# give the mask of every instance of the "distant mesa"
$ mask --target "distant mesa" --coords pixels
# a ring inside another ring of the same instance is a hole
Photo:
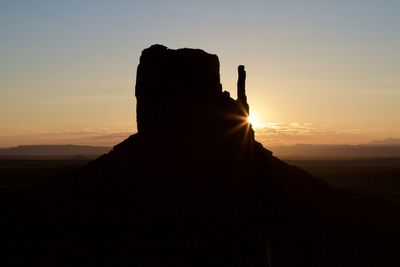
[[[398,145],[390,140],[388,141],[378,141],[360,145],[312,145],[308,144],[285,146],[276,146],[271,148],[278,157],[285,159],[297,159],[320,160],[332,160],[355,159],[371,159],[394,158],[400,158],[400,144]]]
[[[400,138],[386,138],[388,139],[380,140],[375,140],[370,142],[369,144],[372,145],[396,145],[400,146]]]
[[[10,157],[11,156],[19,157],[36,156],[45,157],[62,156],[66,157],[71,156],[83,155],[84,156],[98,156],[109,152],[112,148],[108,147],[94,146],[74,145],[19,145],[21,146],[6,148],[0,148],[0,156]]]

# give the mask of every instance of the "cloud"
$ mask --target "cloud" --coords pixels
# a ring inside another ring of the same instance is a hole
[[[301,144],[307,143],[308,144],[361,144],[370,142],[371,140],[384,138],[388,136],[400,136],[400,132],[398,129],[388,128],[363,128],[341,129],[334,129],[330,128],[325,125],[318,125],[307,122],[305,123],[294,122],[288,123],[282,123],[268,123],[261,127],[255,129],[256,137],[257,140],[267,146]]]
[[[90,138],[95,139],[103,139],[105,140],[114,139],[126,138],[134,133],[130,132],[117,132],[115,133],[103,134],[101,135],[93,136]]]
[[[325,125],[314,124],[309,122],[292,122],[288,123],[278,122],[268,122],[260,125],[260,127],[255,128],[256,140],[260,142],[267,147],[282,145],[301,144],[364,144],[374,140],[384,139],[389,137],[400,138],[400,128],[350,128],[345,129],[331,128]],[[28,144],[36,145],[45,144],[74,144],[87,145],[114,146],[136,132],[129,125],[125,127],[119,127],[91,128],[74,131],[51,131],[45,132],[14,135],[6,132],[0,133],[0,147],[7,147]],[[158,134],[162,136],[163,132]]]
[[[49,136],[63,136],[76,135],[80,136],[85,135],[89,135],[96,134],[96,132],[92,131],[57,131],[55,132],[45,132],[41,133],[42,135]]]

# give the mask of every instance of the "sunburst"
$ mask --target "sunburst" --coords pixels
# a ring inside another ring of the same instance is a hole
[[[246,119],[248,123],[252,125],[255,129],[256,128],[260,126],[260,119],[257,114],[258,113],[252,112]]]

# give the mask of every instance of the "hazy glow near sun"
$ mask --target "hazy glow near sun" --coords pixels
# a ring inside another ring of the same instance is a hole
[[[253,112],[253,113],[250,114],[247,118],[247,122],[251,124],[254,128],[256,128],[260,126],[260,119],[257,114]]]

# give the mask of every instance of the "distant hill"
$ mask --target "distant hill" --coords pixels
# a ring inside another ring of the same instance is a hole
[[[378,142],[364,145],[319,145],[301,144],[289,146],[284,146],[268,147],[278,157],[286,159],[357,159],[380,158],[400,158],[400,145],[391,145]]]
[[[4,158],[7,157],[51,157],[56,156],[60,157],[87,156],[98,156],[109,152],[112,149],[109,147],[91,146],[77,145],[21,145],[21,146],[6,148],[0,148],[0,157]]]
[[[396,145],[400,146],[400,138],[386,138],[388,139],[380,140],[375,140],[370,142],[369,144],[374,145]]]
[[[400,158],[400,144],[395,144],[399,139],[388,138],[390,139],[375,141],[365,145],[320,145],[300,144],[288,146],[273,146],[268,148],[277,156],[286,159],[322,159],[326,160],[331,159],[360,159],[383,158]],[[82,156],[91,158],[105,154],[111,151],[112,147],[96,146],[74,145],[21,145],[21,146],[6,148],[0,148],[0,158],[68,158]]]

